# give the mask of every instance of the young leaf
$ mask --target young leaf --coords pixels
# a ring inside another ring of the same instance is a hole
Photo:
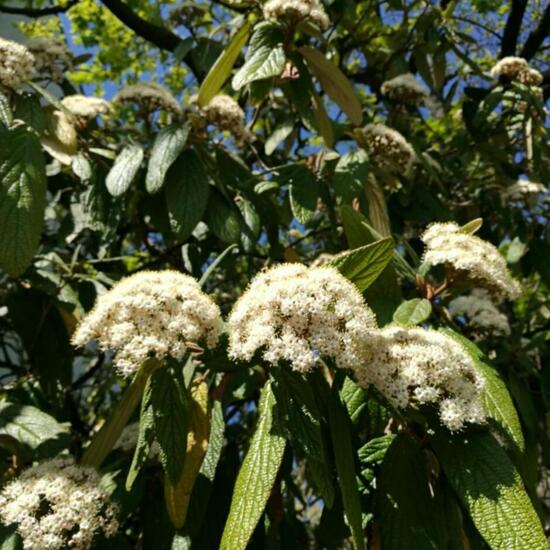
[[[234,64],[247,41],[250,34],[251,24],[245,21],[245,24],[239,29],[221,55],[217,59],[199,88],[198,97],[198,103],[200,107],[206,106],[218,93],[229,76]]]
[[[167,477],[174,485],[179,480],[182,470],[186,451],[189,422],[189,407],[187,391],[184,384],[182,368],[177,362],[171,362],[156,370],[151,376],[151,406],[153,410],[153,417],[156,439],[160,448],[160,458]]]
[[[167,476],[165,480],[164,492],[167,509],[172,522],[176,529],[182,528],[186,520],[189,503],[193,488],[207,451],[210,428],[208,385],[203,381],[194,384],[190,389],[189,430],[187,437],[187,447],[180,479],[173,484]]]
[[[452,487],[469,513],[477,529],[492,550],[547,550],[548,544],[541,523],[525,490],[519,474],[502,447],[489,431],[471,431],[467,434],[462,434],[458,437],[450,438],[447,432],[441,431],[435,435],[432,442],[443,470]]]
[[[327,59],[322,52],[317,49],[307,46],[303,46],[298,49],[299,53],[305,58],[307,64],[311,71],[317,78],[325,91],[340,107],[346,114],[350,120],[354,125],[359,126],[362,122],[362,106],[350,82],[337,66]]]
[[[473,359],[476,367],[485,380],[486,384],[483,398],[486,411],[489,418],[495,421],[502,431],[522,453],[525,449],[525,442],[519,418],[511,397],[506,385],[495,368],[491,366],[482,351],[472,342],[463,336],[448,328],[440,328],[441,331],[458,341],[465,349]]]
[[[206,209],[210,192],[210,186],[208,180],[208,176],[200,159],[196,153],[191,149],[183,152],[169,169],[166,176],[166,182],[165,193],[168,213],[173,234],[180,240],[186,240],[201,220]]]
[[[357,286],[361,292],[367,289],[378,277],[384,270],[392,258],[394,246],[394,241],[390,238],[386,238],[371,244],[363,246],[339,255],[330,261],[328,265],[334,266],[347,278]]]
[[[138,145],[132,144],[125,147],[117,157],[107,176],[105,181],[107,189],[112,196],[121,196],[129,187],[133,181],[141,165],[144,155],[144,150]]]
[[[235,75],[232,81],[233,88],[238,91],[247,84],[254,81],[261,80],[280,75],[284,68],[286,60],[285,52],[282,43],[283,38],[279,24],[264,22],[256,26],[255,30],[250,42],[245,63]]]
[[[13,276],[17,276],[23,273],[31,261],[37,249],[43,224],[44,212],[46,204],[46,183],[45,164],[38,138],[23,126],[18,126],[12,129],[0,131],[0,267]]]
[[[156,137],[149,162],[145,182],[148,193],[155,193],[160,190],[164,182],[167,171],[181,153],[187,141],[190,129],[188,126],[183,126],[179,124],[174,124],[163,128]]]
[[[276,401],[269,381],[262,390],[258,411],[259,416],[254,434],[238,475],[234,490],[230,509],[224,530],[220,546],[220,550],[244,550],[263,512],[279,470],[285,447],[286,439],[273,433],[274,420],[273,415],[273,407]]]
[[[430,315],[432,310],[431,302],[428,300],[419,298],[415,298],[404,302],[398,307],[393,316],[395,322],[404,326],[414,326],[426,321]]]
[[[345,515],[352,534],[354,550],[365,550],[365,539],[362,526],[362,515],[359,491],[355,474],[356,468],[350,428],[350,421],[345,408],[336,389],[334,388],[329,401],[329,422],[339,483],[341,489]]]

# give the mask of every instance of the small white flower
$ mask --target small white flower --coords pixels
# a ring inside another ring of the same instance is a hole
[[[140,105],[149,112],[154,112],[158,110],[163,110],[170,111],[176,114],[181,114],[181,107],[177,101],[170,92],[163,87],[155,83],[138,83],[140,84],[126,86],[115,95],[112,102],[119,103],[136,103]]]
[[[383,83],[381,87],[381,93],[394,101],[420,106],[423,105],[427,97],[427,92],[411,73],[406,73],[393,78]]]
[[[229,354],[233,359],[250,360],[258,350],[266,362],[274,365],[280,362],[288,362],[295,370],[306,372],[314,368],[320,356],[333,359],[339,368],[352,368],[358,363],[360,343],[370,331],[376,328],[375,318],[355,286],[332,267],[309,268],[299,264],[282,264],[257,275],[233,308],[228,322],[229,334]]]
[[[426,246],[424,257],[424,262],[433,265],[443,264],[449,269],[466,276],[479,287],[488,290],[497,299],[507,299],[512,300],[518,297],[521,292],[521,288],[518,282],[510,275],[504,259],[495,246],[474,235],[463,232],[458,224],[452,222],[448,223],[436,223],[431,225],[421,237]]]
[[[75,116],[87,119],[92,119],[100,115],[108,115],[112,110],[111,103],[101,98],[84,96],[82,95],[76,94],[67,96],[62,100],[62,104]]]
[[[0,518],[5,525],[17,524],[17,530],[23,541],[24,550],[57,550],[63,548],[87,549],[91,548],[94,536],[101,533],[108,537],[114,535],[118,529],[118,523],[116,519],[117,509],[111,502],[107,493],[101,488],[99,475],[93,468],[77,466],[72,458],[57,458],[37,465],[26,470],[16,479],[8,483],[0,494]]]
[[[93,310],[85,316],[73,336],[73,344],[80,346],[97,339],[101,349],[116,351],[115,363],[122,375],[129,376],[135,373],[144,361],[151,357],[162,359],[168,357],[181,359],[188,350],[188,343],[199,344],[204,342],[208,348],[214,347],[218,340],[221,327],[221,315],[218,306],[203,292],[195,279],[177,272],[168,270],[155,272],[140,272],[121,281],[108,292],[99,297]]]
[[[329,26],[330,22],[323,5],[319,0],[269,0],[263,6],[264,19],[271,19],[289,21],[294,23],[299,22],[304,20],[308,20],[315,24],[322,30],[326,30]]]
[[[0,88],[5,88],[11,90],[15,90],[32,77],[34,69],[35,61],[34,57],[30,51],[24,46],[15,42],[0,38]]]
[[[406,172],[411,166],[415,159],[415,153],[413,148],[399,132],[384,125],[378,124],[368,124],[363,130],[367,148],[369,154],[380,167],[388,169]]]
[[[413,328],[407,329],[395,326],[389,326],[370,334],[364,341],[362,361],[355,370],[356,379],[361,386],[366,387],[373,385],[396,409],[405,409],[409,407],[428,404],[438,407],[441,422],[452,431],[459,430],[466,423],[483,423],[486,417],[481,398],[485,380],[478,374],[471,358],[461,345],[452,338],[433,329]]]

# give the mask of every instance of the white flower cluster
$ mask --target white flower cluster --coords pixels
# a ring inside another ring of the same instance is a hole
[[[55,82],[60,82],[63,78],[65,72],[73,68],[73,57],[71,52],[66,43],[61,39],[53,37],[35,37],[27,43],[27,47],[33,55],[35,59],[35,71],[41,76],[46,77]]]
[[[33,74],[35,61],[33,56],[26,47],[18,43],[0,38],[0,88],[5,88],[11,90],[15,90],[21,86],[25,81],[30,79]]]
[[[490,72],[491,76],[494,78],[504,77],[510,80],[515,80],[529,86],[539,86],[542,84],[543,78],[542,74],[538,71],[529,67],[527,60],[520,57],[509,56],[501,59],[493,66]]]
[[[74,116],[86,119],[92,119],[100,115],[107,115],[113,110],[110,102],[101,98],[84,96],[79,94],[70,95],[63,98],[62,103]]]
[[[229,96],[225,95],[217,95],[202,109],[208,121],[216,126],[223,131],[229,131],[235,138],[238,143],[242,143],[249,139],[249,133],[245,126],[244,120],[245,116],[243,111],[237,102]]]
[[[542,193],[546,192],[546,188],[543,184],[522,179],[520,179],[511,186],[505,189],[505,195],[509,200],[516,201],[529,199],[539,195]]]
[[[466,276],[478,286],[487,290],[497,299],[515,299],[522,292],[519,284],[508,272],[505,260],[494,245],[483,240],[476,236],[462,231],[458,223],[434,223],[422,234],[422,239],[426,246],[424,261],[431,265],[443,264],[449,269]]]
[[[181,113],[180,105],[171,93],[163,87],[155,83],[138,83],[140,84],[130,85],[125,87],[118,92],[112,100],[116,103],[136,103],[142,106],[146,111],[151,113],[160,110],[164,110],[179,114]]]
[[[136,372],[147,358],[162,359],[168,357],[179,359],[186,353],[189,344],[205,343],[208,348],[214,347],[218,341],[221,325],[221,314],[217,305],[203,292],[195,279],[175,271],[141,272],[124,279],[99,298],[93,310],[84,318],[73,336],[73,343],[80,347],[95,339],[102,349],[116,351],[115,363],[123,376],[129,376]]]
[[[422,106],[427,98],[427,92],[411,73],[406,73],[393,78],[383,83],[381,87],[381,93],[394,101],[412,105]]]
[[[364,301],[356,287],[333,267],[308,268],[300,264],[282,264],[257,275],[235,305],[228,320],[229,336],[229,356],[234,359],[250,360],[257,351],[262,351],[263,360],[271,364],[287,361],[294,370],[306,372],[313,368],[320,357],[332,358],[339,368],[354,368],[360,360],[359,352],[363,341],[371,330],[376,328],[375,317]]]
[[[415,153],[413,148],[399,132],[384,125],[378,124],[368,124],[363,130],[369,155],[373,157],[380,167],[393,170],[406,171],[410,168],[415,158]]]
[[[265,19],[271,19],[287,21],[294,23],[307,20],[317,25],[320,29],[325,30],[329,27],[330,22],[323,5],[319,0],[268,0],[263,6],[263,14]]]
[[[27,469],[16,479],[7,484],[0,495],[0,518],[5,525],[16,524],[25,550],[56,550],[64,548],[87,549],[91,547],[95,535],[102,533],[108,537],[114,535],[118,529],[118,523],[116,519],[117,508],[111,503],[108,495],[100,486],[100,477],[93,468],[77,466],[71,458],[57,458]]]
[[[361,367],[355,369],[356,379],[361,386],[366,387],[372,384],[396,409],[404,409],[417,405],[432,404],[438,407],[440,420],[449,430],[454,431],[461,429],[465,423],[483,423],[486,417],[481,397],[484,386],[484,380],[477,372],[471,358],[461,345],[451,337],[432,329],[414,328],[407,329],[395,326],[389,326],[373,333],[365,341],[363,360]]]
[[[449,305],[449,312],[452,317],[465,316],[470,326],[477,331],[483,334],[506,335],[510,334],[510,327],[508,319],[495,305],[492,301],[487,291],[483,289],[474,289],[469,296],[461,296],[451,301]]]

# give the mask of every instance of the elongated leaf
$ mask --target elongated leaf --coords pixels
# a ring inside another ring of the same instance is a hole
[[[189,407],[187,391],[184,385],[182,367],[175,362],[170,362],[170,364],[156,370],[151,376],[151,404],[155,429],[155,436],[160,448],[160,458],[167,477],[174,485],[180,479],[186,452],[189,423]]]
[[[419,298],[415,298],[404,302],[398,307],[393,316],[394,321],[404,326],[415,326],[425,321],[430,316],[432,309],[431,302],[428,300]]]
[[[463,345],[474,361],[476,367],[485,380],[486,385],[483,397],[485,407],[488,417],[494,420],[501,430],[520,451],[524,451],[525,447],[525,442],[519,418],[511,397],[506,385],[495,368],[489,364],[488,360],[480,349],[472,342],[463,336],[448,328],[441,328],[440,330],[453,338]]]
[[[294,128],[294,121],[290,119],[284,121],[275,128],[272,133],[266,141],[264,146],[265,154],[269,156],[273,153],[278,146],[291,134]]]
[[[239,243],[241,239],[241,234],[244,228],[244,224],[240,213],[234,204],[230,205],[224,197],[217,190],[213,190],[210,197],[205,217],[205,221],[212,233],[225,243]]]
[[[7,127],[11,125],[13,118],[12,112],[9,100],[7,96],[0,91],[0,123]]]
[[[333,177],[331,179],[332,186],[339,201],[349,203],[360,194],[367,179],[369,172],[368,156],[364,150],[360,149],[356,151],[351,151],[341,156],[337,163]]]
[[[286,58],[282,43],[282,34],[279,25],[271,22],[265,22],[257,25],[249,45],[245,63],[235,75],[232,81],[232,85],[235,90],[239,90],[247,84],[254,81],[261,80],[280,75],[285,66]]]
[[[332,148],[334,144],[334,134],[332,124],[327,112],[322,98],[312,88],[311,92],[312,98],[313,112],[318,130],[327,148]]]
[[[211,100],[220,90],[230,74],[234,64],[247,41],[250,34],[251,24],[247,21],[237,32],[221,55],[217,59],[199,88],[198,97],[198,104],[202,107],[206,106]]]
[[[2,401],[0,404],[0,435],[6,435],[12,437],[20,443],[34,450],[42,444],[50,440],[56,439],[60,436],[68,433],[68,424],[64,423],[60,423],[53,417],[30,405],[24,405]]]
[[[383,189],[378,182],[374,175],[370,174],[369,176],[367,185],[365,185],[365,193],[368,199],[369,219],[374,229],[383,237],[391,235],[391,227]]]
[[[362,513],[359,492],[355,474],[356,466],[350,431],[350,420],[335,388],[329,401],[329,422],[335,458],[336,468],[343,501],[345,515],[352,534],[354,550],[365,550],[365,539],[362,527]]]
[[[338,67],[328,60],[320,50],[308,46],[304,46],[298,49],[299,53],[304,57],[308,66],[313,74],[317,77],[326,93],[335,101],[346,114],[352,123],[358,126],[362,123],[362,109],[360,101],[354,91],[351,83]]]
[[[189,431],[187,437],[187,446],[180,478],[176,483],[172,483],[168,477],[165,480],[164,490],[166,506],[172,522],[176,529],[182,528],[186,520],[189,503],[193,488],[207,451],[210,428],[208,387],[204,381],[193,384],[190,390],[189,425]]]
[[[367,289],[378,277],[384,270],[392,258],[394,245],[392,238],[387,238],[374,243],[363,246],[337,256],[328,263],[337,268],[342,274],[356,285],[361,292]]]
[[[358,456],[362,465],[378,464],[382,462],[388,449],[396,436],[393,434],[388,434],[386,435],[374,438],[369,441],[358,450]]]
[[[206,208],[210,192],[210,188],[208,176],[198,155],[192,150],[187,150],[181,154],[168,171],[166,178],[166,184],[165,193],[168,213],[172,231],[179,240],[186,240],[202,219]]]
[[[145,182],[148,193],[155,193],[159,191],[164,183],[165,178],[167,171],[182,151],[187,141],[190,127],[177,124],[163,128],[156,137],[149,162]]]
[[[353,423],[356,424],[359,420],[363,411],[367,405],[366,398],[366,391],[348,377],[346,377],[341,390],[341,398],[348,412],[348,414]]]
[[[470,515],[477,529],[492,550],[548,550],[548,544],[541,523],[523,486],[520,476],[504,450],[489,431],[472,431],[466,435],[461,433],[459,437],[449,438],[448,433],[442,431],[433,438],[433,445],[444,472],[451,485]]]
[[[270,382],[267,382],[262,391],[259,406],[259,416],[254,434],[238,475],[228,516],[220,545],[220,550],[244,550],[263,512],[279,470],[285,447],[285,439],[279,435],[273,433],[273,408],[275,401]]]
[[[15,276],[22,274],[30,263],[37,249],[43,224],[44,211],[46,203],[46,185],[45,164],[38,138],[21,126],[0,132],[0,268]]]
[[[125,147],[117,157],[105,180],[106,186],[110,194],[114,196],[120,196],[127,190],[133,181],[141,165],[144,155],[144,150],[138,145],[132,144]]]

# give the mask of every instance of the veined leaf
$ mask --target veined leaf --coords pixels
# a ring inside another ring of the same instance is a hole
[[[9,100],[7,96],[0,91],[0,123],[4,124],[4,126],[8,127],[11,125],[13,118],[12,112]]]
[[[187,391],[185,387],[181,365],[174,361],[170,361],[151,375],[151,406],[153,410],[153,416],[155,431],[155,436],[160,448],[160,459],[169,480],[175,484],[180,478],[186,453],[188,428],[189,428],[189,405]]]
[[[23,273],[31,261],[37,249],[43,224],[44,211],[46,203],[46,183],[45,164],[38,138],[22,125],[14,128],[0,132],[0,267],[13,276],[17,276]]]
[[[355,474],[356,468],[350,430],[350,421],[345,408],[336,389],[334,388],[329,401],[329,422],[339,483],[341,489],[345,515],[352,534],[354,550],[365,550],[365,539],[362,526],[362,515],[359,491]]]
[[[192,150],[185,150],[178,158],[167,172],[165,192],[168,213],[172,231],[179,240],[186,240],[202,219],[206,208],[210,192],[210,188],[208,176],[198,155]]]
[[[179,124],[174,124],[163,128],[156,137],[149,162],[145,182],[148,193],[155,193],[160,190],[164,182],[167,171],[181,153],[187,141],[188,135],[190,130],[188,126],[183,126]]]
[[[202,107],[206,106],[220,90],[230,74],[234,64],[247,41],[250,34],[251,24],[245,21],[245,24],[239,29],[221,55],[217,59],[199,88],[198,97],[198,104]]]
[[[106,186],[110,194],[114,196],[120,196],[128,189],[135,177],[141,165],[144,155],[144,150],[138,145],[132,144],[125,147],[117,157],[105,180]]]
[[[299,53],[304,57],[309,68],[318,79],[326,93],[335,101],[346,114],[350,120],[354,125],[359,126],[362,122],[362,106],[357,96],[354,91],[351,83],[338,67],[326,58],[322,52],[317,49],[307,46],[303,46],[298,49]]]
[[[189,429],[187,436],[187,447],[180,478],[176,483],[172,483],[170,479],[166,476],[164,490],[166,506],[172,522],[176,529],[182,528],[186,520],[189,503],[193,488],[207,451],[210,428],[208,385],[203,381],[193,384],[190,390]]]
[[[283,171],[279,179],[279,183],[289,183],[289,195],[292,212],[298,221],[304,224],[310,221],[317,208],[317,202],[321,192],[319,183],[314,173],[303,164],[296,164],[289,167],[288,170]]]
[[[348,414],[353,423],[356,424],[360,417],[362,412],[367,405],[366,398],[366,391],[348,377],[346,377],[341,390],[341,398],[348,412]]]
[[[392,259],[394,244],[392,238],[387,238],[374,243],[363,246],[339,255],[330,261],[328,265],[336,267],[342,274],[356,285],[361,292],[367,289],[377,278],[383,271]]]
[[[426,299],[416,298],[404,302],[398,307],[393,316],[395,322],[404,326],[415,326],[425,321],[430,316],[432,309],[431,302]]]
[[[487,359],[481,350],[472,342],[463,336],[448,328],[441,328],[440,331],[452,337],[462,345],[472,358],[479,373],[484,377],[486,384],[483,399],[486,411],[489,418],[493,419],[503,432],[522,453],[525,448],[525,442],[519,418],[511,397],[506,385],[495,368],[489,364]]]
[[[389,434],[371,439],[358,450],[358,456],[361,464],[368,465],[381,463],[388,449],[396,436],[395,434]]]
[[[220,550],[244,550],[263,512],[277,475],[282,460],[286,442],[284,438],[273,433],[274,420],[272,411],[275,401],[270,382],[267,382],[262,391],[259,406],[259,413],[257,425],[248,450],[241,467],[235,486],[229,514],[227,519],[220,546]]]
[[[254,81],[261,80],[280,75],[284,68],[286,60],[285,52],[282,44],[283,40],[281,29],[279,25],[271,22],[264,22],[256,26],[255,30],[250,42],[245,63],[235,75],[232,81],[232,85],[235,90],[239,90],[247,84]]]
[[[229,204],[220,192],[213,190],[210,197],[205,217],[205,221],[212,233],[224,242],[236,244],[240,242],[244,224],[240,213],[235,204]]]
[[[525,490],[519,474],[513,465],[505,451],[489,431],[471,431],[451,439],[446,432],[437,433],[432,442],[443,470],[452,487],[469,513],[477,529],[492,550],[548,550],[548,544],[540,521]]]

